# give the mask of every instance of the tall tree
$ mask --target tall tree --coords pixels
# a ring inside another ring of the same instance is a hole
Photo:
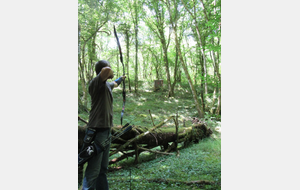
[[[134,87],[135,89],[135,93],[137,93],[138,87],[138,72],[139,74],[138,67],[138,38],[139,20],[139,16],[141,9],[141,2],[137,0],[132,0],[134,1],[129,1],[129,6],[132,19],[134,24],[135,38],[135,73],[135,83]]]
[[[125,23],[124,26],[123,30],[124,30],[126,45],[126,60],[125,64],[127,69],[126,75],[127,74],[128,86],[130,93],[131,91],[130,77],[129,62],[129,57],[130,43],[130,39],[132,35],[130,30],[131,26],[130,24]]]
[[[170,38],[171,32],[169,32],[169,34],[166,38],[166,32],[165,30],[167,26],[166,21],[165,15],[166,11],[166,9],[162,1],[157,0],[150,0],[146,1],[146,3],[149,10],[148,12],[152,14],[153,15],[148,15],[145,21],[147,25],[151,30],[160,40],[162,46],[164,62],[165,64],[165,69],[167,77],[168,91],[168,97],[174,96],[174,92],[172,92],[171,84],[171,80],[169,68],[168,53],[168,49],[170,42]]]
[[[192,93],[196,108],[198,112],[199,117],[202,118],[204,117],[203,111],[200,106],[198,100],[196,92],[193,84],[189,73],[187,67],[185,63],[182,55],[178,37],[177,32],[178,11],[178,2],[175,0],[173,0],[173,4],[172,8],[171,5],[170,0],[166,0],[166,2],[170,16],[170,19],[175,36],[176,47],[177,47],[179,57],[186,76],[191,89]],[[171,10],[171,9],[174,11],[173,13]]]

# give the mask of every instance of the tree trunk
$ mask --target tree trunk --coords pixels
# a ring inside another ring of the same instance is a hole
[[[129,92],[131,92],[130,76],[129,63],[129,51],[130,47],[129,38],[129,28],[130,26],[125,25],[128,27],[125,29],[126,45],[126,65],[127,71],[126,76],[128,77],[126,77],[128,80],[128,84]]]
[[[135,30],[135,34],[136,46],[135,44],[136,49],[135,64],[135,93],[137,93],[138,85],[138,42],[137,38],[138,32],[137,25],[134,27],[136,27]]]
[[[205,111],[205,106],[206,104],[205,99],[204,97],[208,94],[204,93],[206,92],[205,89],[206,78],[205,73],[205,62],[203,57],[200,57],[201,71],[201,85],[200,85],[201,87],[201,91],[200,95],[201,93],[202,106],[202,110]]]
[[[152,50],[150,46],[148,49],[152,54],[155,59],[155,62],[152,63],[151,66],[154,65],[155,69],[156,76],[156,80],[160,79],[159,76],[159,68],[160,62],[157,54],[158,53],[154,52],[153,48]]]
[[[174,73],[174,81],[171,87],[171,91],[174,95],[174,90],[177,80],[177,74],[178,70],[177,72],[178,68],[178,51],[176,47],[175,46],[176,50],[175,64]]]
[[[80,68],[80,76],[81,80],[80,80],[82,88],[83,94],[82,98],[81,99],[84,106],[87,107],[87,92],[85,74],[85,69],[84,65],[86,64],[85,61],[85,47],[86,43],[85,41],[82,48],[82,52],[81,54],[82,58],[80,59],[83,60],[79,63],[81,63]]]
[[[220,94],[218,98],[218,104],[216,112],[216,115],[221,115],[221,87],[219,91]]]
[[[211,115],[212,114],[214,114],[215,109],[216,111],[215,105],[216,97],[217,85],[216,87],[215,85],[213,94],[212,98],[212,102],[210,110]]]
[[[135,0],[135,19],[134,23],[136,24],[134,24],[135,30],[135,45],[136,49],[135,64],[135,93],[137,93],[138,87],[138,16],[137,18],[138,12],[137,3]]]
[[[161,41],[163,49],[163,56],[165,64],[165,68],[167,76],[168,92],[168,97],[172,97],[174,94],[171,89],[171,82],[169,69],[168,56],[168,51],[167,49],[165,40],[164,39],[162,40]]]
[[[206,68],[206,58],[205,53],[203,47],[204,49],[204,45],[201,39],[201,33],[199,27],[198,21],[197,21],[198,19],[196,13],[196,8],[194,3],[194,14],[189,10],[183,1],[184,0],[181,0],[182,3],[185,8],[193,19],[195,24],[196,35],[195,35],[197,40],[197,44],[199,43],[200,46],[199,46],[202,56],[203,62],[202,66],[204,67],[204,64]],[[203,104],[202,104],[204,109],[205,106],[203,105],[205,104],[204,101],[204,96],[206,96],[206,94],[205,95],[201,95]],[[205,91],[204,89],[204,93],[207,93]]]
[[[192,82],[186,66],[182,56],[181,54],[180,47],[176,47],[178,48],[179,57],[181,61],[182,65],[183,68],[186,76],[188,80],[188,82],[190,86],[192,93],[196,108],[198,112],[199,117],[202,118],[204,117],[203,112],[203,111],[200,106],[198,100],[196,92],[194,86]],[[177,43],[177,39],[176,35],[177,36],[175,33],[175,37],[176,45]]]

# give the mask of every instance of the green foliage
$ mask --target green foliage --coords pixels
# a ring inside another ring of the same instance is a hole
[[[196,188],[207,189],[221,189],[221,139],[209,139],[201,140],[198,144],[192,144],[189,148],[181,149],[179,157],[175,155],[158,155],[155,160],[155,155],[147,153],[141,153],[140,157],[141,163],[137,165],[133,164],[133,158],[129,158],[112,167],[122,167],[123,169],[107,173],[110,186],[110,189],[128,189],[131,182],[131,189],[192,189]],[[187,185],[182,182],[198,181],[199,180],[206,180],[214,183],[210,185]]]

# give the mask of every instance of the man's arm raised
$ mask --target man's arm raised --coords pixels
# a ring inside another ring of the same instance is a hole
[[[104,82],[108,79],[112,79],[114,76],[112,69],[109,67],[106,67],[102,68],[102,69],[100,73],[100,76],[102,80],[102,82]]]

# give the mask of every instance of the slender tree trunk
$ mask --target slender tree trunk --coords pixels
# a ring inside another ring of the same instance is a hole
[[[199,118],[203,118],[204,116],[203,111],[200,106],[198,100],[196,92],[190,76],[186,65],[184,61],[183,57],[181,53],[181,51],[177,34],[177,28],[172,18],[173,17],[170,17],[174,32],[175,36],[175,40],[176,46],[178,50],[179,59],[180,59],[183,68],[192,92],[193,97],[195,104],[197,112],[198,110]],[[172,15],[170,6],[168,6],[169,14]],[[177,13],[177,7],[175,2],[174,0],[175,10]]]
[[[143,62],[143,79],[146,79],[147,78],[146,73],[146,69],[147,71],[146,66],[146,62],[148,62],[148,54],[144,52],[142,52]]]
[[[174,81],[171,87],[171,90],[174,95],[174,91],[175,85],[177,81],[177,77],[178,63],[178,51],[177,47],[175,47],[176,49],[175,65],[174,72]]]
[[[214,87],[214,90],[212,98],[212,102],[210,112],[212,114],[214,114],[214,110],[216,110],[214,104],[215,106],[216,96],[217,87]]]
[[[168,50],[166,43],[163,32],[161,30],[161,34],[160,35],[162,36],[161,40],[163,51],[163,56],[165,64],[165,68],[167,76],[168,92],[169,90],[168,95],[168,97],[172,97],[173,96],[173,92],[171,90],[171,82],[169,69],[168,56],[168,52],[167,48]]]
[[[181,61],[182,65],[183,68],[186,76],[188,80],[188,82],[190,86],[192,93],[196,108],[198,112],[200,118],[204,118],[203,111],[200,106],[198,101],[196,92],[192,82],[190,76],[188,72],[188,70],[184,62],[183,57],[182,57],[180,48],[178,46],[177,38],[177,34],[175,34],[175,40],[177,45],[179,57]]]
[[[218,104],[216,112],[216,115],[220,115],[221,113],[221,87],[219,90],[219,94],[220,94],[218,98]]]
[[[201,85],[200,89],[201,87],[201,94],[200,92],[202,103],[202,109],[205,110],[205,97],[204,99],[205,92],[204,87],[205,89],[204,84],[205,79],[204,76],[204,66],[203,66],[204,64],[201,60],[201,74],[202,76],[201,83],[200,87]]]
[[[137,93],[138,87],[138,12],[137,1],[135,1],[134,10],[135,8],[135,21],[134,19],[135,27],[134,25],[135,29],[135,43],[136,41],[135,45],[136,49],[135,64],[135,93]]]
[[[154,52],[153,51],[151,48],[148,48],[148,49],[152,54],[155,59],[155,63],[151,64],[151,66],[154,65],[155,69],[156,77],[157,81],[159,78],[159,69],[158,68],[160,63],[159,62],[158,55]]]
[[[207,83],[207,73],[206,60],[203,65],[204,79],[204,92],[207,97],[208,92]]]
[[[217,58],[216,60],[215,53],[212,49],[211,53],[212,51],[213,63],[215,65],[215,69],[217,73],[218,79],[219,77],[219,82],[221,82],[221,78],[219,72],[219,66],[218,62],[219,58],[219,53],[217,50]],[[205,16],[206,21],[209,22],[209,19],[207,15],[205,6],[203,2],[203,0],[200,0],[202,4],[203,10],[203,12]],[[220,40],[221,39],[217,38],[217,45],[219,45]],[[211,42],[213,46],[214,44],[214,40],[212,37]],[[216,32],[212,30],[210,26],[209,27],[209,28],[211,32]],[[216,5],[216,1],[214,1],[214,5]],[[214,9],[215,15],[216,13],[216,9]]]
[[[126,76],[128,77],[126,77],[128,81],[128,84],[129,92],[131,92],[130,75],[129,64],[129,51],[130,47],[129,38],[129,26],[128,26],[125,31],[126,41],[126,65],[127,71]]]
[[[135,35],[136,33],[136,48],[135,63],[135,93],[137,93],[138,85],[138,46],[137,42],[138,44],[137,37],[137,29]]]
[[[83,92],[82,101],[83,104],[86,108],[87,106],[87,95],[86,82],[84,74],[85,76],[85,69],[84,65],[86,64],[85,61],[85,48],[86,42],[84,42],[82,49],[82,54],[81,52],[82,59],[81,57],[82,62],[81,60],[81,66],[80,64],[81,72],[80,74],[81,78],[81,84]]]
[[[194,14],[188,9],[183,1],[184,0],[181,0],[182,3],[185,8],[189,13],[193,19],[194,20],[196,33],[197,38],[196,38],[198,43],[200,44],[200,49],[202,56],[203,61],[202,66],[203,68],[205,64],[205,68],[206,66],[206,58],[205,54],[204,49],[203,50],[204,44],[202,42],[201,37],[201,33],[199,27],[198,21],[197,21],[198,19],[196,13],[196,9],[195,2],[193,7],[194,11]],[[204,94],[202,97],[203,103],[203,107],[205,107],[204,104]],[[206,92],[204,87],[204,89],[203,88],[205,94]],[[203,83],[202,81],[201,83]],[[204,73],[204,70],[203,71]],[[205,95],[206,97],[206,94]]]
[[[90,79],[91,81],[94,75],[94,68],[96,60],[96,32],[93,37],[91,39],[90,50],[88,51],[92,53],[89,53],[90,64],[87,65],[86,78],[86,82],[90,81]],[[96,28],[98,28],[98,24],[97,23]]]
[[[81,26],[80,28],[79,19],[78,21],[78,64],[81,65],[80,52],[80,44],[81,46],[80,40]]]
[[[136,46],[135,44],[136,49],[135,64],[135,93],[137,93],[138,85],[138,41],[137,37],[138,33],[137,24],[135,27],[135,36]]]

